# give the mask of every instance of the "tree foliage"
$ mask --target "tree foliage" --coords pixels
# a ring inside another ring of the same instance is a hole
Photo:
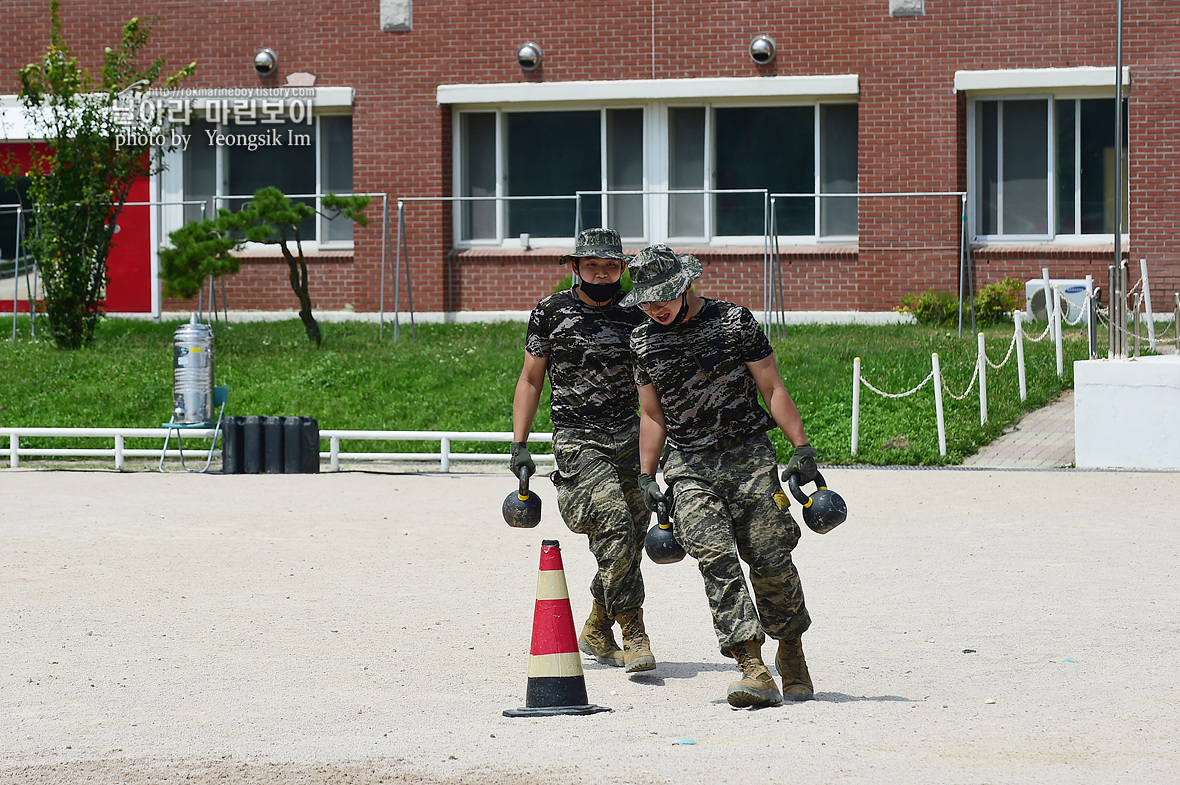
[[[106,47],[98,76],[83,68],[64,41],[58,0],[50,0],[51,39],[42,59],[19,70],[19,99],[33,134],[45,140],[45,150],[34,150],[28,173],[6,165],[8,177],[27,175],[34,216],[26,243],[38,264],[45,291],[45,308],[51,335],[60,348],[78,348],[90,344],[101,313],[101,299],[107,280],[106,262],[119,215],[135,179],[159,171],[161,158],[152,152],[150,137],[160,137],[161,128],[140,112],[118,112],[130,92],[158,85],[170,90],[195,71],[195,62],[164,78],[165,59],[158,58],[141,68],[138,57],[150,38],[151,26],[136,17],[125,23],[118,47]]]
[[[160,252],[164,295],[190,298],[197,295],[205,278],[238,272],[240,261],[232,254],[247,242],[273,244],[278,246],[288,266],[290,284],[300,303],[299,315],[310,341],[319,346],[323,337],[314,316],[309,287],[308,268],[299,227],[304,220],[316,215],[328,218],[343,217],[365,226],[369,221],[363,212],[371,200],[366,196],[344,196],[329,194],[320,200],[325,212],[320,213],[305,203],[293,201],[277,188],[267,187],[257,191],[252,200],[236,213],[222,207],[214,218],[187,224],[169,235],[173,246]]]

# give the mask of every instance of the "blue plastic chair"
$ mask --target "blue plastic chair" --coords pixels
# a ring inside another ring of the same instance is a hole
[[[213,386],[213,405],[218,411],[217,422],[178,423],[171,421],[160,426],[168,429],[160,460],[159,471],[166,471],[164,467],[171,435],[175,431],[177,438],[180,461],[183,470],[193,472],[207,472],[211,464],[212,458],[217,446],[218,439],[223,436],[222,430],[225,406],[228,399],[228,386]],[[205,465],[200,469],[189,469],[185,462],[182,440],[182,432],[186,430],[199,430],[214,428],[213,437]]]

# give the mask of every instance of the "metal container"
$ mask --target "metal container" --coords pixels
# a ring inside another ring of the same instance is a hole
[[[192,314],[189,323],[178,327],[174,334],[173,361],[174,385],[174,406],[172,422],[187,424],[209,422],[214,419],[213,403],[214,363],[213,333],[210,325],[199,323],[196,314]]]

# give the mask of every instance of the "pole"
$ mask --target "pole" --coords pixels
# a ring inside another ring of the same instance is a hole
[[[855,357],[853,367],[852,425],[851,446],[851,453],[854,457],[858,452],[859,431],[860,380],[861,357]]]
[[[1019,392],[1021,401],[1027,400],[1026,375],[1024,352],[1024,334],[1022,322],[1023,314],[1019,309],[1013,312],[1016,333],[1015,337],[1016,345]]]
[[[983,332],[977,333],[978,345],[978,355],[977,360],[979,372],[979,378],[980,386],[979,390],[980,404],[980,425],[986,425],[988,419],[987,412],[986,371],[985,337]]]
[[[937,427],[939,444],[940,456],[946,457],[946,439],[942,392],[942,387],[939,357],[938,353],[932,353],[932,365]]]
[[[1062,328],[1061,330],[1062,318],[1061,307],[1062,297],[1058,287],[1054,285],[1053,290],[1053,329],[1056,358],[1056,370],[1059,378],[1063,377],[1063,359]]]
[[[1117,268],[1122,262],[1121,234],[1122,230],[1122,175],[1123,171],[1122,154],[1123,143],[1122,76],[1123,0],[1116,0],[1116,78],[1115,123],[1115,185],[1113,243],[1114,261]],[[1120,322],[1120,328],[1126,328],[1125,302],[1122,307],[1124,317]],[[1119,356],[1125,356],[1125,344]],[[1123,292],[1125,296],[1125,280]]]
[[[1093,360],[1097,359],[1097,331],[1095,307],[1095,301],[1093,279],[1093,275],[1086,275],[1086,313],[1089,359]]]
[[[1149,344],[1149,348],[1154,352],[1156,348],[1156,339],[1154,325],[1154,319],[1151,302],[1146,258],[1142,258],[1140,262],[1141,276],[1143,284],[1143,301],[1145,308],[1146,322]]]
[[[1136,358],[1140,357],[1140,323],[1141,301],[1141,293],[1135,293],[1133,300],[1133,348],[1134,352],[1133,356]]]

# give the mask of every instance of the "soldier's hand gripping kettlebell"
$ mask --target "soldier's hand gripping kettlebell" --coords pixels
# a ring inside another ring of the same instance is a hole
[[[821,534],[829,532],[845,520],[847,516],[847,505],[840,495],[828,489],[822,475],[817,471],[815,475],[816,491],[809,496],[800,489],[799,474],[791,474],[788,478],[788,489],[803,507],[803,516],[805,524],[814,531]]]

